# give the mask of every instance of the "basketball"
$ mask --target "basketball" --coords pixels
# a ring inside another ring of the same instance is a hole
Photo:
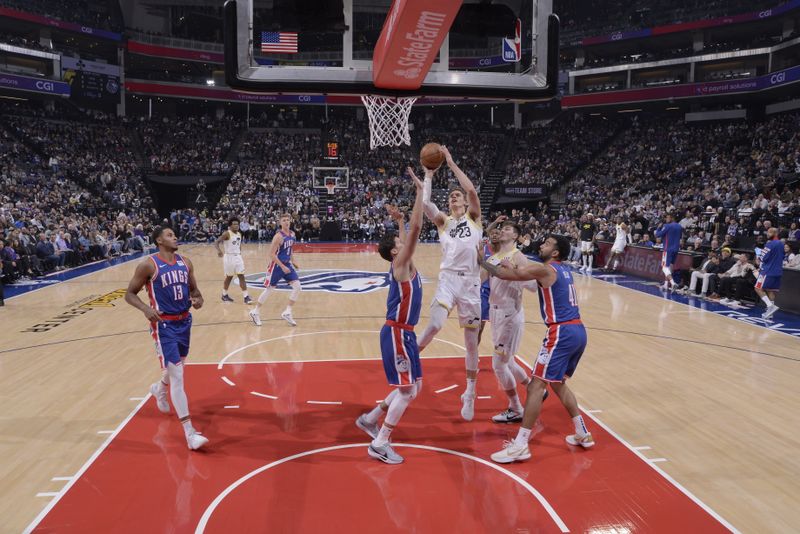
[[[445,158],[441,151],[441,146],[437,143],[432,142],[424,145],[420,152],[420,163],[426,168],[430,170],[435,170],[442,164]]]

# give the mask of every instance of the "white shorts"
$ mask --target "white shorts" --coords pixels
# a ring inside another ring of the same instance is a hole
[[[618,243],[614,243],[610,252],[620,254],[624,253],[625,247],[626,249],[626,244],[624,243],[620,244]]]
[[[240,255],[230,255],[226,254],[223,258],[223,262],[224,274],[226,277],[230,277],[245,273],[245,268],[242,256]]]
[[[440,271],[439,280],[432,306],[439,305],[444,307],[450,312],[454,307],[458,307],[459,323],[462,328],[480,328],[481,307],[480,290],[481,281],[479,276],[461,276],[451,271]]]
[[[580,249],[582,253],[588,253],[592,252],[593,248],[593,243],[590,241],[580,241]]]
[[[498,355],[508,355],[512,357],[517,354],[521,341],[524,330],[524,310],[505,309],[499,308],[494,305],[490,304],[489,314],[492,332],[492,342]]]

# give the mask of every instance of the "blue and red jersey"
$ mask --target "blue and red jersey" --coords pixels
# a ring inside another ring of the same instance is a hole
[[[672,222],[664,225],[655,231],[656,237],[662,238],[663,246],[663,250],[667,252],[677,252],[680,248],[680,242],[683,230],[680,224],[676,222]]]
[[[398,282],[395,278],[393,272],[393,267],[390,267],[389,274],[389,292],[387,300],[387,312],[386,319],[404,325],[414,326],[418,323],[422,304],[422,281],[419,272],[415,272],[411,279],[403,282]]]
[[[559,261],[545,264],[556,272],[556,280],[552,286],[546,288],[537,283],[537,287],[539,295],[540,310],[545,324],[549,326],[557,323],[561,323],[580,319],[580,315],[576,292],[570,270],[563,267]]]
[[[180,255],[175,254],[174,263],[168,263],[157,254],[149,256],[155,266],[155,274],[147,283],[147,291],[150,298],[150,303],[153,308],[165,315],[179,315],[188,311],[191,306],[191,299],[189,293],[189,270],[187,265]]]
[[[277,256],[282,263],[288,266],[291,260],[292,253],[292,249],[295,242],[295,236],[294,232],[285,233],[280,229],[279,232],[283,238],[283,242],[279,249]]]
[[[783,272],[783,263],[785,254],[784,249],[784,244],[777,238],[766,243],[764,253],[761,260],[760,274],[767,276],[782,276]]]

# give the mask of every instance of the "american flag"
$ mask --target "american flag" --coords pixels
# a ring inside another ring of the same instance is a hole
[[[294,32],[262,32],[261,41],[261,52],[268,52],[293,53],[298,53],[298,33]]]

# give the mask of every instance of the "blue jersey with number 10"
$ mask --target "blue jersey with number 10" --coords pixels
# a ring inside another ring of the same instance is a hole
[[[537,283],[541,312],[545,325],[550,325],[580,319],[580,315],[577,298],[570,270],[566,269],[558,261],[545,264],[556,272],[556,280],[552,286],[545,288]]]
[[[176,253],[174,263],[168,263],[157,254],[150,257],[155,266],[155,275],[146,283],[151,306],[163,314],[170,315],[179,315],[189,310],[191,306],[191,300],[189,294],[189,273],[187,265],[181,256]]]

